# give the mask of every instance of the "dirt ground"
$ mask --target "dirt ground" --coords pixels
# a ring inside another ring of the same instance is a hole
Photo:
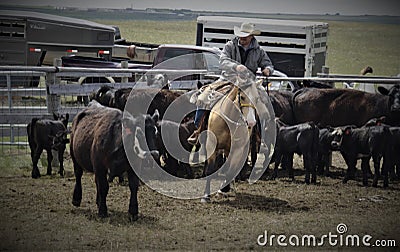
[[[238,250],[269,249],[271,242],[261,247],[257,242],[260,235],[277,236],[272,241],[273,250],[280,248],[277,239],[278,235],[286,235],[286,249],[302,248],[309,250],[309,245],[301,246],[301,238],[307,235],[313,235],[324,248],[357,248],[340,242],[341,236],[345,241],[346,235],[371,236],[370,242],[373,246],[376,240],[400,244],[400,183],[392,180],[389,189],[383,189],[381,180],[378,188],[362,187],[360,179],[343,185],[342,181],[345,165],[340,156],[334,155],[333,178],[319,177],[317,185],[307,185],[303,183],[304,179],[301,161],[296,157],[295,164],[297,181],[293,182],[281,175],[276,181],[266,180],[250,185],[246,182],[237,182],[228,197],[213,196],[211,204],[204,204],[197,200],[180,200],[166,197],[144,186],[139,187],[139,220],[133,223],[129,222],[127,213],[129,193],[129,188],[112,182],[108,198],[109,218],[98,219],[95,198],[96,192],[93,175],[84,173],[83,182],[83,200],[80,208],[72,206],[72,193],[75,180],[73,176],[71,163],[67,161],[65,178],[61,178],[56,174],[35,179],[30,178],[29,167],[21,168],[21,175],[0,177],[0,250],[138,250]],[[290,236],[300,237],[300,246],[293,247],[287,242]],[[323,235],[338,235],[336,246],[332,246]],[[347,232],[340,234],[337,230],[338,224],[346,224]]]

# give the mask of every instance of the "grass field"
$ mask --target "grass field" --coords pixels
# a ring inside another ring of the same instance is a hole
[[[353,22],[327,21],[329,25],[328,46],[326,65],[330,67],[331,73],[352,74],[358,74],[362,68],[368,65],[372,67],[375,75],[387,75],[392,76],[400,73],[400,25],[363,22]],[[163,22],[134,20],[136,21],[94,20],[100,23],[119,26],[123,37],[130,41],[153,43],[159,44],[164,43],[195,44],[196,34],[196,21],[171,21]]]

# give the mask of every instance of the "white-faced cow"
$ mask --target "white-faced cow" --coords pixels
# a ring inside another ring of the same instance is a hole
[[[32,173],[31,174],[32,178],[38,178],[41,176],[37,165],[41,154],[45,149],[47,153],[47,175],[51,175],[52,171],[51,163],[53,159],[52,150],[56,150],[58,153],[58,159],[60,163],[59,173],[62,177],[64,174],[63,159],[63,155],[66,147],[66,143],[68,143],[67,134],[67,127],[69,116],[67,113],[66,116],[58,116],[54,114],[54,120],[33,118],[27,126],[28,141],[31,151],[31,157],[33,165]]]
[[[72,126],[71,137],[70,151],[74,166],[74,171],[76,179],[72,202],[74,206],[80,206],[82,198],[82,190],[81,179],[83,174],[83,170],[94,172],[97,191],[97,197],[96,201],[98,208],[98,213],[100,217],[105,217],[108,215],[107,210],[106,199],[109,188],[109,183],[107,179],[107,175],[114,176],[119,176],[126,171],[128,175],[129,186],[131,193],[129,207],[129,212],[131,220],[136,220],[138,216],[138,208],[137,193],[139,184],[139,180],[129,163],[124,142],[133,149],[131,155],[136,155],[132,165],[140,167],[144,157],[152,155],[157,158],[159,152],[153,151],[155,147],[154,141],[156,132],[156,128],[155,124],[158,119],[158,111],[153,116],[147,115],[139,115],[134,117],[127,113],[123,117],[123,112],[117,109],[105,107],[94,101],[92,101],[90,105],[75,116]],[[140,125],[145,125],[145,133],[141,130]],[[150,151],[144,151],[146,142]]]

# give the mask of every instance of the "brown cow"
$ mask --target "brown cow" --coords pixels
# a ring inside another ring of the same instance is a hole
[[[135,167],[140,167],[142,162],[140,157],[151,154],[157,157],[158,151],[148,152],[143,151],[143,147],[147,140],[150,150],[154,150],[154,142],[156,131],[155,123],[158,119],[159,114],[133,117],[128,114],[124,118],[122,112],[117,109],[105,107],[94,101],[90,105],[75,116],[72,126],[70,151],[74,166],[74,171],[76,179],[72,202],[74,206],[80,206],[82,198],[82,190],[81,179],[83,174],[83,170],[94,172],[97,191],[97,197],[96,201],[98,208],[99,217],[107,217],[107,211],[106,198],[108,193],[109,185],[107,178],[108,172],[113,176],[120,176],[123,172],[127,171],[130,190],[131,194],[129,208],[130,216],[132,220],[137,220],[138,212],[137,192],[139,184],[139,179],[131,167],[127,157],[123,143],[123,137],[133,149],[132,155],[136,155],[134,163]],[[145,124],[146,140],[143,132],[139,126]],[[123,128],[125,134],[121,133]],[[139,141],[131,141],[135,139]]]
[[[389,90],[383,87],[379,87],[379,91],[383,94],[372,94],[360,91],[347,89],[302,89],[295,93],[293,100],[293,110],[296,123],[312,121],[323,127],[328,126],[335,126],[354,125],[360,127],[366,123],[370,119],[376,117],[386,116],[387,122],[391,125],[400,125],[400,85],[395,85]]]

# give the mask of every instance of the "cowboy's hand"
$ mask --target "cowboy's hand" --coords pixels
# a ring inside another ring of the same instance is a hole
[[[247,67],[241,64],[239,64],[238,66],[237,64],[236,70],[239,72],[243,72],[247,70]]]
[[[268,77],[270,74],[270,69],[269,68],[265,68],[262,72],[264,76]]]

